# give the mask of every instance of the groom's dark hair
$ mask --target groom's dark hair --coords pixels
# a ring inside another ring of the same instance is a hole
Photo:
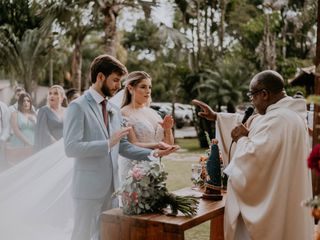
[[[111,55],[103,54],[95,58],[91,64],[90,68],[91,76],[91,82],[94,83],[96,82],[96,78],[99,72],[100,72],[104,74],[106,78],[113,73],[116,73],[122,76],[122,75],[126,75],[128,72],[126,68],[121,62]]]

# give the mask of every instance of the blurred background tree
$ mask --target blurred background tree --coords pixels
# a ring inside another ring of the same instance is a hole
[[[311,0],[144,0],[64,0],[16,0],[10,1],[0,0],[0,79],[10,79],[11,83],[17,82],[24,85],[30,93],[39,85],[61,84],[66,88],[73,87],[83,90],[88,88],[89,84],[88,72],[90,63],[95,56],[104,53],[112,54],[125,63],[129,70],[145,70],[153,77],[153,101],[189,103],[194,97],[209,103],[215,110],[219,111],[226,106],[228,111],[234,111],[239,104],[244,104],[249,101],[245,96],[250,78],[259,71],[266,69],[278,70],[286,80],[294,78],[298,68],[312,66],[315,55],[317,0]],[[206,129],[214,135],[212,124],[199,122],[198,131]],[[293,92],[287,85],[288,92]]]

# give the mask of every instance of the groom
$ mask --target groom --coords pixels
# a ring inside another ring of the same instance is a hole
[[[121,127],[122,118],[119,109],[111,103],[106,101],[106,97],[111,97],[119,90],[121,78],[127,74],[127,70],[125,66],[112,56],[106,55],[100,55],[93,60],[90,68],[92,85],[88,91],[69,105],[67,111],[64,124],[64,139],[65,149],[67,156],[75,158],[75,162],[72,191],[75,208],[75,221],[72,236],[72,240],[82,240],[99,239],[99,216],[104,211],[118,206],[118,200],[112,197],[112,193],[119,188],[118,163],[118,153],[130,159],[151,160],[157,157],[163,156],[175,151],[176,149],[172,147],[162,150],[153,150],[138,147],[129,143],[126,137],[131,127]]]

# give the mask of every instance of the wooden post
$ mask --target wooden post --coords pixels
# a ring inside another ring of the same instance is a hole
[[[317,24],[317,38],[316,49],[315,68],[316,66],[315,75],[315,95],[320,95],[320,43],[320,0],[318,0]],[[320,143],[320,105],[315,103],[314,108],[314,115],[313,136],[313,146]],[[313,194],[315,195],[319,195],[320,193],[320,178],[313,173],[312,179],[313,183]]]

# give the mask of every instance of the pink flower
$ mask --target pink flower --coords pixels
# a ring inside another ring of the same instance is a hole
[[[140,180],[144,177],[144,173],[142,169],[136,166],[134,166],[131,171],[131,173],[132,177],[136,180]]]
[[[319,176],[320,174],[320,144],[316,144],[318,145],[315,145],[310,154],[308,158],[308,167],[311,169],[315,169],[316,172]]]
[[[131,193],[131,197],[133,201],[133,202],[138,203],[138,193],[137,192],[133,192]]]

